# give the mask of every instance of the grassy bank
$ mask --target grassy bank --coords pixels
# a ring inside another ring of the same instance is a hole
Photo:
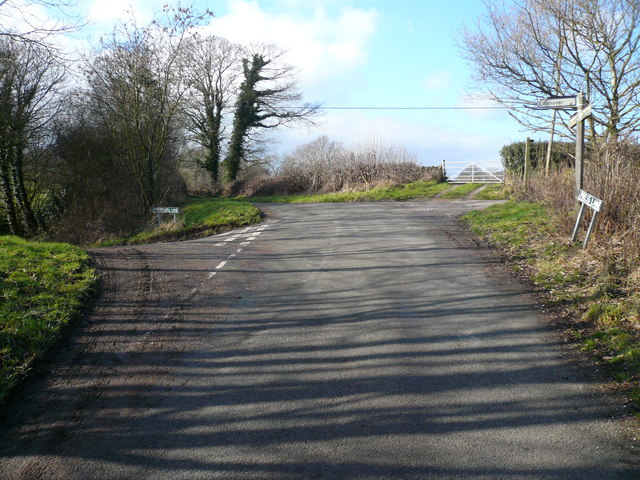
[[[259,203],[328,203],[351,202],[384,201],[421,200],[431,199],[439,195],[443,199],[460,199],[470,194],[481,187],[481,184],[465,184],[453,186],[449,183],[443,183],[433,180],[415,182],[404,185],[385,188],[375,188],[364,191],[345,192],[320,194],[285,195],[256,197],[243,197],[239,199]],[[472,197],[476,199],[495,200],[506,199],[510,192],[501,184],[487,186]]]
[[[95,280],[94,271],[89,266],[87,253],[80,248],[65,244],[29,242],[15,237],[0,237],[0,402],[4,399],[11,388],[17,383],[58,339],[63,328],[78,314]]]
[[[136,244],[185,239],[191,237],[221,233],[228,230],[260,222],[262,217],[260,212],[256,207],[245,201],[221,198],[200,198],[189,200],[181,209],[177,222],[167,221],[160,226],[143,231],[129,238],[124,239],[120,238],[101,243],[100,246]],[[170,220],[171,216],[167,216],[165,220]]]
[[[597,362],[607,366],[612,378],[624,388],[634,403],[636,411],[640,412],[640,314],[640,278],[621,266],[611,258],[611,251],[603,248],[595,240],[588,250],[583,250],[579,244],[571,244],[565,223],[555,216],[551,210],[541,204],[511,201],[467,214],[462,220],[469,224],[474,232],[504,250],[511,259],[514,269],[524,271],[542,291],[549,306],[557,309],[558,316],[567,319],[567,331],[581,350],[587,353]]]

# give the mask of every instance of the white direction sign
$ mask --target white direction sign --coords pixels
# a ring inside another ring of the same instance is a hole
[[[568,123],[569,127],[572,128],[577,125],[577,123],[585,119],[591,115],[592,111],[592,105],[590,102],[588,105],[581,109],[576,112],[570,119]]]
[[[153,213],[160,214],[164,213],[171,214],[178,214],[179,212],[179,208],[177,207],[153,207],[152,209]]]
[[[590,194],[583,190],[580,190],[578,196],[578,200],[589,207],[598,212],[599,212],[602,206],[603,202],[602,200]]]
[[[569,109],[577,107],[577,96],[553,96],[538,101],[536,105],[540,108],[555,109]]]

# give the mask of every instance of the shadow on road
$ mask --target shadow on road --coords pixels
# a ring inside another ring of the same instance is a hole
[[[605,402],[595,400],[586,380],[562,362],[556,341],[536,319],[528,299],[516,288],[497,287],[485,273],[486,262],[455,244],[439,222],[424,239],[425,215],[414,214],[421,219],[381,233],[372,213],[362,212],[328,240],[315,243],[327,226],[325,217],[306,219],[300,231],[286,217],[270,231],[270,237],[228,265],[224,282],[203,280],[224,255],[205,241],[172,245],[108,250],[100,253],[101,267],[112,281],[67,358],[59,358],[55,376],[24,405],[10,407],[17,417],[9,420],[5,411],[0,470],[2,478],[26,478],[35,471],[64,474],[64,478],[321,478],[352,479],[461,478],[542,479],[637,478],[637,457],[624,457],[611,432],[611,411]],[[386,221],[398,224],[397,210]],[[593,455],[592,445],[606,446]]]

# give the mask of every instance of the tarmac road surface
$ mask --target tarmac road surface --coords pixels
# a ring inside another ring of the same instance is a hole
[[[485,253],[467,244],[454,216],[485,203],[473,201],[399,203],[264,205],[270,214],[264,224],[197,241],[95,250],[93,255],[104,278],[102,294],[88,317],[77,327],[70,342],[56,352],[50,372],[32,380],[2,414],[0,441],[0,479],[168,479],[172,480],[223,479],[635,479],[640,478],[640,462],[629,428],[616,403],[604,397],[593,380],[571,361],[557,336],[546,327],[532,297]]]

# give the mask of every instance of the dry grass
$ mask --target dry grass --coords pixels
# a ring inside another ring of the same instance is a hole
[[[640,165],[632,154],[633,148],[625,144],[600,146],[592,152],[585,166],[584,190],[603,200],[603,208],[599,214],[590,251],[599,252],[598,257],[611,259],[606,264],[616,263],[618,269],[622,268],[627,276],[640,276],[634,272],[640,265]],[[557,170],[548,177],[539,174],[532,177],[528,189],[525,193],[521,185],[517,188],[527,200],[543,202],[555,211],[563,227],[568,230],[572,229],[576,216],[576,205],[574,197],[574,170]],[[583,230],[590,216],[590,212],[584,222]]]
[[[291,193],[325,193],[365,191],[375,188],[385,188],[412,183],[420,180],[427,181],[435,179],[441,170],[418,165],[414,156],[402,148],[386,146],[378,142],[370,142],[353,149],[347,149],[340,143],[331,141],[326,137],[321,137],[310,143],[298,148],[284,159],[279,170],[279,177],[285,179],[292,187]]]
[[[591,151],[585,165],[584,190],[603,200],[603,208],[599,214],[592,240],[586,250],[570,245],[568,241],[577,215],[577,207],[574,197],[574,170],[558,170],[548,177],[538,173],[533,175],[525,192],[521,182],[514,182],[516,190],[523,199],[544,204],[548,212],[547,223],[554,226],[561,237],[544,232],[536,234],[529,233],[529,237],[539,235],[540,239],[530,238],[529,243],[540,243],[528,263],[533,279],[547,291],[554,302],[567,308],[566,318],[574,318],[573,334],[583,350],[591,353],[600,361],[611,365],[614,378],[624,383],[636,411],[640,413],[640,388],[637,383],[640,376],[640,165],[637,154],[637,146],[622,143],[614,145],[602,145]],[[591,217],[590,211],[584,220],[579,238],[584,238],[586,226]]]

